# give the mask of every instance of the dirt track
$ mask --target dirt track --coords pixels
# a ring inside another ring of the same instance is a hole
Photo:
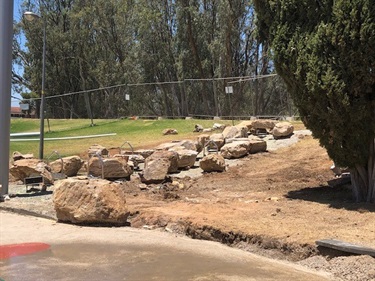
[[[319,239],[332,238],[360,244],[366,246],[375,247],[375,204],[359,204],[351,201],[351,190],[347,187],[330,188],[326,182],[334,177],[329,169],[331,162],[326,153],[312,137],[306,136],[295,145],[272,152],[251,155],[238,161],[224,173],[205,174],[198,178],[175,179],[175,182],[151,186],[145,190],[140,190],[137,180],[125,184],[129,195],[127,201],[129,209],[132,214],[130,221],[132,227],[147,228],[163,228],[168,231],[183,233],[194,238],[213,240],[275,258],[299,261],[318,254],[324,254],[316,248],[315,241]],[[42,206],[38,212],[48,216],[53,215],[51,195],[30,197],[18,197],[0,205],[4,208],[21,204],[31,206],[34,211]],[[375,273],[368,268],[375,268],[375,260],[367,257],[356,270],[351,273],[349,265],[334,273],[346,280],[375,280]],[[316,259],[306,264],[333,272],[335,271],[321,260]]]

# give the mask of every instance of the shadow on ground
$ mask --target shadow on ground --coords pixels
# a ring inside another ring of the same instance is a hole
[[[290,191],[284,196],[289,199],[301,200],[320,203],[329,205],[329,207],[339,209],[345,209],[350,211],[367,212],[375,212],[375,204],[369,203],[357,203],[353,200],[351,188],[347,185],[337,187],[323,186],[302,188],[302,189]]]
[[[43,191],[35,190],[37,191],[32,190],[34,191],[28,191],[25,193],[20,193],[14,194],[10,197],[19,197],[23,198],[32,197],[40,196],[49,195],[53,193],[53,191]]]

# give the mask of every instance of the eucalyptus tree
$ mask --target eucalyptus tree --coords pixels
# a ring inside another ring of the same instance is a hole
[[[136,29],[137,37],[136,48],[137,60],[136,62],[140,67],[142,78],[139,82],[156,83],[167,81],[177,81],[181,79],[178,73],[177,65],[178,61],[178,55],[176,45],[177,26],[176,17],[176,4],[174,0],[155,1],[147,0],[137,0],[136,10],[137,20]],[[143,102],[147,103],[150,110],[155,114],[161,114],[170,116],[175,115],[186,115],[184,89],[178,83],[166,85],[159,84],[147,87],[146,94]]]
[[[30,10],[40,15],[40,19],[32,22],[28,22],[24,19],[17,25],[21,27],[26,39],[25,48],[16,49],[16,56],[22,60],[22,65],[24,70],[23,77],[23,84],[33,93],[41,93],[43,31],[45,25],[46,32],[46,74],[45,91],[47,99],[47,108],[57,112],[51,112],[57,116],[60,116],[59,106],[58,101],[49,99],[51,96],[72,91],[79,89],[79,80],[74,78],[78,73],[75,63],[71,59],[71,54],[75,52],[74,47],[70,33],[70,14],[74,0],[57,0],[53,1],[45,0],[39,1],[25,1],[23,7],[25,11]],[[35,108],[38,112],[39,105]]]
[[[132,47],[134,40],[133,1],[101,0],[82,1],[64,0],[42,0],[40,1],[25,1],[24,10],[31,8],[41,15],[41,20],[31,23],[27,23],[23,20],[19,25],[23,29],[26,39],[26,49],[15,51],[15,56],[23,60],[24,73],[22,82],[33,92],[39,93],[42,69],[42,40],[43,24],[46,24],[46,89],[47,103],[54,117],[89,117],[96,113],[96,116],[114,117],[120,114],[121,108],[118,102],[124,96],[119,91],[104,91],[92,97],[90,102],[88,93],[51,98],[61,94],[84,91],[105,86],[126,83],[129,77],[137,77],[132,67],[133,63]],[[93,112],[90,110],[94,104]]]
[[[245,76],[269,73],[271,64],[268,55],[268,45],[259,42],[252,1],[208,0],[165,0],[161,1],[137,0],[25,0],[25,10],[30,2],[32,10],[40,13],[46,24],[47,37],[46,86],[47,103],[53,116],[59,118],[89,117],[94,118],[102,117],[109,118],[132,114],[124,99],[125,94],[130,94],[132,108],[138,110],[136,114],[153,115],[185,116],[189,113],[204,114],[228,114],[229,109],[224,92],[227,80],[214,81],[213,79],[237,76]],[[15,83],[22,84],[33,93],[40,93],[43,20],[30,24],[22,21],[19,26],[25,34],[27,49],[15,43],[15,58],[24,65],[24,77],[14,76]],[[237,83],[233,103],[238,112],[263,112],[274,100],[271,91],[262,86],[248,87],[249,83]],[[163,82],[186,81],[186,83],[163,84]],[[200,79],[206,81],[192,83],[189,79]],[[107,87],[121,84],[129,87]],[[77,91],[80,94],[60,95]],[[102,89],[95,92],[87,92],[92,89]]]
[[[134,6],[133,1],[101,0],[92,0],[91,5],[87,5],[87,1],[79,1],[75,4],[72,17],[74,26],[73,33],[78,51],[74,56],[79,66],[80,87],[82,91],[98,88],[107,88],[107,86],[125,84],[133,79],[138,79],[137,71],[134,65],[134,60],[133,47],[135,43],[134,12]],[[109,118],[117,117],[123,113],[124,87],[116,88],[105,89],[95,92],[90,101],[87,93],[85,93],[85,101],[89,108],[93,105],[93,115]]]

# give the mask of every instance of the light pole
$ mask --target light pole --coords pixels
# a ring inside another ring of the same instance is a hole
[[[46,48],[46,22],[43,18],[43,45],[42,66],[42,86],[41,93],[40,114],[40,132],[39,153],[39,159],[43,161],[44,149],[44,121],[45,99],[45,70]],[[26,11],[23,15],[26,20],[31,22],[32,21],[42,19],[40,18],[42,17],[35,13],[28,11]]]
[[[0,170],[0,185],[2,186],[0,189],[0,202],[4,195],[8,194],[9,178],[9,162],[10,140],[10,121],[11,93],[12,61],[12,48],[13,26],[13,0],[9,1],[0,1],[0,95],[1,99],[0,106]]]

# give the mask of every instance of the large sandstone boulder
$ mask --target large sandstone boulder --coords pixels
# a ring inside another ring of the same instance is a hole
[[[10,167],[9,171],[12,176],[17,180],[25,181],[24,180],[25,178],[37,176],[42,176],[43,178],[43,183],[46,184],[52,184],[53,182],[53,178],[50,167],[45,163],[37,159],[20,159],[22,160],[15,161],[14,164]]]
[[[90,157],[97,154],[100,155],[108,155],[108,151],[105,147],[98,144],[94,144],[89,147],[88,152],[89,157]]]
[[[209,154],[201,159],[200,164],[200,168],[205,172],[221,172],[225,170],[225,160],[222,155],[218,154]]]
[[[276,124],[272,131],[272,135],[273,135],[275,139],[280,138],[286,137],[290,137],[293,133],[294,129],[294,127],[291,123],[287,122],[280,122]]]
[[[240,124],[235,126],[238,130],[238,132],[235,136],[235,138],[243,138],[248,137],[249,130],[247,126],[241,125]]]
[[[234,126],[227,126],[223,131],[222,133],[224,138],[226,139],[229,138],[235,138],[235,137],[238,132],[238,128],[237,128]]]
[[[106,179],[110,179],[129,178],[133,172],[132,168],[128,165],[127,161],[128,157],[121,157],[121,156],[110,158],[101,158],[93,156],[90,159],[88,163],[88,173],[95,177],[103,177]]]
[[[167,178],[167,174],[177,172],[179,167],[179,157],[178,153],[174,151],[158,150],[153,153],[152,155],[145,159],[145,163],[143,172],[141,175],[141,181],[148,184],[151,183],[159,183],[163,182]]]
[[[248,154],[249,146],[250,141],[234,141],[234,142],[226,144],[220,150],[223,157],[227,159],[236,158],[240,158]]]
[[[235,142],[240,141],[247,141],[247,143],[250,139],[250,137],[246,137],[244,138],[229,138],[225,140],[225,142],[226,144]],[[258,138],[258,139],[262,140],[259,138]]]
[[[232,138],[238,138],[247,137],[248,135],[248,128],[245,126],[235,125],[237,126],[227,126],[222,133],[225,139]]]
[[[229,139],[238,137],[242,137],[241,133],[242,135],[241,129],[235,126],[229,126],[225,128],[223,132],[224,139]]]
[[[203,149],[206,143],[210,138],[210,135],[206,134],[202,134],[198,136],[196,142],[196,148],[198,149],[196,149],[199,154]]]
[[[53,173],[63,173],[67,176],[69,177],[76,176],[79,170],[81,169],[84,162],[79,156],[71,156],[69,157],[65,157],[61,159],[58,159],[54,161],[49,164]]]
[[[212,134],[209,139],[209,140],[214,142],[216,145],[218,150],[220,150],[220,149],[225,143],[225,139],[223,134],[222,133],[218,133],[216,134]],[[211,145],[209,145],[209,148],[214,148],[216,147],[211,147]]]
[[[161,150],[169,150],[169,149],[174,147],[178,145],[177,142],[166,142],[168,143],[163,143],[159,145],[156,147],[155,148],[156,151]]]
[[[252,126],[253,130],[262,129],[266,129],[264,130],[270,131],[274,128],[277,121],[273,120],[263,119],[252,120]]]
[[[169,150],[175,147],[183,147],[186,149],[191,150],[195,150],[197,149],[196,145],[193,141],[189,140],[183,140],[179,141],[174,141],[166,143],[161,144],[154,149],[159,150]]]
[[[55,187],[53,198],[54,207],[56,211],[57,219],[64,222],[69,222],[77,224],[89,224],[122,225],[126,225],[129,214],[126,204],[124,188],[120,183],[116,183],[101,179],[93,179],[95,180],[69,178],[64,180],[58,181]]]
[[[136,150],[135,149],[134,154],[138,154],[142,156],[146,159],[147,158],[155,152],[155,150],[153,149],[138,149],[140,150]]]
[[[167,177],[169,168],[171,164],[169,159],[167,158],[159,158],[153,159],[147,158],[145,162],[145,167],[142,174],[140,175],[141,179],[142,182],[147,184],[156,183],[160,183],[164,181]]]
[[[251,120],[247,120],[243,121],[237,125],[235,126],[243,127],[247,127],[249,132],[250,131],[251,131],[253,127],[253,121]]]
[[[196,151],[197,149],[196,143],[194,141],[188,140],[183,140],[179,141],[178,146],[179,146],[183,147],[188,150],[192,150]]]
[[[121,148],[119,147],[112,147],[107,149],[108,153],[109,158],[110,157],[114,157],[113,156],[118,154],[122,154]]]
[[[147,169],[150,164],[151,161],[154,161],[158,159],[167,159],[168,163],[169,163],[168,172],[169,173],[174,173],[178,171],[178,155],[176,152],[172,151],[160,150],[161,151],[156,151],[150,156],[145,160],[145,169]]]
[[[266,152],[267,150],[267,142],[263,140],[259,139],[260,140],[250,139],[249,144],[249,152],[250,154],[254,154],[260,152]]]
[[[178,156],[178,168],[189,168],[194,166],[198,153],[196,150],[192,150],[186,149],[187,148],[180,146],[182,147],[175,147],[170,149],[170,151],[174,151],[177,152]]]

